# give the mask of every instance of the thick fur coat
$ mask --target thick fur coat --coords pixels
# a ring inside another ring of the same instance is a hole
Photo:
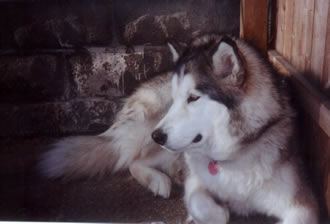
[[[185,201],[189,216],[187,221],[198,223],[227,223],[229,219],[229,211],[244,215],[257,212],[277,217],[282,224],[318,224],[318,206],[299,168],[294,141],[295,132],[294,124],[295,114],[291,106],[288,95],[279,79],[265,60],[251,47],[242,40],[221,35],[209,34],[195,38],[185,50],[169,45],[176,65],[172,70],[144,84],[131,96],[126,100],[113,125],[105,132],[98,136],[67,138],[56,143],[50,151],[43,155],[41,166],[43,172],[50,177],[103,174],[109,170],[113,172],[122,169],[128,168],[133,176],[142,184],[156,194],[166,197],[170,195],[171,179],[178,179],[184,167],[181,160],[183,156],[187,166],[185,181]]]

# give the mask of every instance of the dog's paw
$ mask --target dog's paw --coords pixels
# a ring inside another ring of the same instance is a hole
[[[164,198],[169,198],[171,190],[171,181],[165,174],[159,173],[159,175],[154,175],[152,178],[148,187],[154,194],[154,195],[158,195]]]
[[[192,216],[190,215],[189,215],[184,223],[185,224],[195,224],[195,223]]]
[[[146,187],[154,193],[154,195],[158,195],[165,198],[169,198],[171,190],[171,181],[169,177],[163,173],[155,169],[146,166],[142,163],[140,162],[136,162],[132,164],[131,164],[129,168],[132,175],[140,184]]]

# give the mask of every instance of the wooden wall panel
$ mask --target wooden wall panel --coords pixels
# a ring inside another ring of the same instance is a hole
[[[302,109],[301,113],[304,114],[303,131],[304,138],[300,140],[305,143],[306,156],[313,175],[314,180],[319,187],[319,192],[323,199],[327,205],[328,214],[330,214],[330,95],[314,86],[302,75],[306,72],[313,75],[321,82],[323,86],[330,89],[330,0],[277,0],[276,15],[276,32],[274,50],[268,49],[269,59],[278,70],[291,78],[294,84],[296,96],[299,100]],[[254,30],[254,33],[259,33],[259,30]]]
[[[300,114],[303,114],[303,122],[301,131],[303,135],[301,141],[304,146],[305,157],[312,176],[313,180],[317,187],[317,192],[324,203],[327,207],[328,214],[330,214],[330,136],[330,99],[320,93],[317,88],[310,84],[305,77],[301,76],[298,72],[288,61],[275,50],[270,50],[268,53],[269,59],[276,69],[284,75],[290,77],[294,84],[295,98],[299,101],[301,109]]]
[[[314,76],[323,83],[324,86],[330,88],[330,15],[330,0],[277,0],[277,14],[276,25],[277,31],[275,43],[275,49],[282,55],[300,71],[311,71]]]
[[[323,71],[325,58],[327,33],[328,10],[329,8],[329,0],[317,0],[315,2],[313,28],[312,48],[311,63],[311,70],[318,78],[318,80],[322,80]]]
[[[313,23],[314,5],[314,1],[308,0],[295,0],[294,13],[293,36],[292,56],[291,60],[294,66],[295,66],[302,70],[309,69],[310,63],[311,50],[312,38]]]
[[[294,13],[295,5],[295,1],[290,0],[290,1],[283,0],[279,0],[285,2],[285,21],[283,25],[284,27],[284,36],[283,51],[278,51],[281,52],[282,52],[285,57],[290,60],[291,60],[292,53],[292,49],[293,37],[294,37],[293,33]]]
[[[327,29],[327,35],[325,47],[325,55],[323,73],[322,77],[323,75],[322,81],[325,87],[329,89],[330,89],[330,4],[330,2],[328,6]]]
[[[240,37],[248,41],[252,44],[262,52],[267,54],[267,34],[268,4],[268,0],[241,0],[241,22]],[[255,31],[258,30],[258,32]]]
[[[330,199],[330,165],[328,162],[327,164],[327,175],[325,180],[328,181],[325,183],[327,183],[324,187],[326,199],[328,212],[328,216],[330,213],[330,203],[329,205]],[[324,148],[328,149],[327,150],[326,160],[329,161],[330,161],[330,140],[328,137],[328,141],[324,143]],[[324,154],[323,155],[324,157]]]
[[[303,76],[302,77],[296,68],[291,65],[288,61],[275,50],[269,50],[268,53],[269,60],[280,73],[291,78],[295,85],[296,93],[297,97],[301,99],[301,108],[309,114],[317,125],[330,137],[330,99],[324,95]]]
[[[278,0],[277,3],[277,8],[276,25],[277,25],[276,32],[276,43],[275,47],[278,52],[283,52],[284,42],[285,31],[284,33],[285,28],[285,24],[286,2],[285,0]]]
[[[304,155],[309,163],[307,165],[318,195],[321,201],[321,205],[325,205],[327,210],[330,211],[330,181],[330,176],[329,169],[330,167],[328,162],[330,158],[330,140],[328,137],[319,127],[308,114],[303,114],[304,122],[304,129],[302,130],[304,142],[302,142],[304,147]],[[326,210],[321,212],[326,213]]]
[[[292,47],[291,58],[290,62],[295,66],[298,67],[299,65],[299,56],[301,53],[301,47],[302,41],[297,38],[298,34],[302,32],[303,23],[302,23],[299,25],[296,24],[295,21],[303,20],[302,14],[300,12],[302,5],[303,4],[299,1],[295,1],[295,6],[293,10],[293,20],[292,41]],[[286,23],[286,21],[283,22]]]
[[[313,32],[314,10],[314,4],[317,0],[315,2],[310,0],[303,0],[303,17],[306,21],[303,27],[302,33],[298,35],[301,36],[302,40],[302,53],[301,57],[300,66],[303,70],[310,70],[311,62],[312,48]],[[296,23],[301,23],[301,21],[296,21]]]

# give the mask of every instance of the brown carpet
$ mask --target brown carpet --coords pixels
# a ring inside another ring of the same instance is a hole
[[[39,176],[36,167],[36,162],[40,153],[45,150],[45,146],[54,139],[47,138],[35,138],[31,139],[4,139],[0,140],[0,173],[1,177],[0,192],[0,220],[59,221],[88,222],[134,222],[163,221],[166,223],[181,223],[185,220],[186,214],[182,200],[182,189],[175,185],[170,198],[166,200],[155,196],[139,185],[127,172],[120,173],[113,176],[108,176],[101,179],[83,179],[67,181],[63,180],[48,180]],[[229,224],[271,224],[276,222],[275,219],[268,218],[261,216],[253,216],[246,218],[233,216]]]

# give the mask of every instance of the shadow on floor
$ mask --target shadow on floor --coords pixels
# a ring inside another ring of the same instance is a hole
[[[0,174],[1,178],[0,191],[0,220],[31,221],[62,221],[85,222],[132,222],[163,221],[166,223],[181,223],[185,220],[186,214],[182,199],[182,188],[174,185],[170,199],[163,199],[155,196],[137,183],[126,171],[112,176],[107,176],[99,179],[95,178],[91,179],[83,179],[67,181],[63,180],[49,180],[41,177],[37,172],[36,165],[38,159],[41,152],[46,151],[44,146],[55,140],[48,138],[34,138],[30,139],[0,139]],[[275,220],[260,216],[253,216],[246,218],[233,216],[229,224],[274,224]]]

